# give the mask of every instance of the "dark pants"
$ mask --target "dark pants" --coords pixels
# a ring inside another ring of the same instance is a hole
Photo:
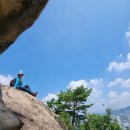
[[[24,86],[15,88],[18,89],[28,93],[32,95],[34,95],[34,93],[33,93],[28,85]]]

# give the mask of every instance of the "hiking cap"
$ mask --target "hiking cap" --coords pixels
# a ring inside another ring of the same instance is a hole
[[[19,75],[24,75],[22,70],[20,70],[18,74]]]

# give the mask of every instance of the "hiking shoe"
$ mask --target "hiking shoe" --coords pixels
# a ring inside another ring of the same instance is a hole
[[[36,97],[38,93],[38,92],[32,94],[34,95],[32,96]]]

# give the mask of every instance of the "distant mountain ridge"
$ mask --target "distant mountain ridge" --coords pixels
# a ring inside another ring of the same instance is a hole
[[[124,114],[130,114],[130,106],[120,109],[116,110],[113,110],[112,114],[114,115],[118,115],[123,113]]]

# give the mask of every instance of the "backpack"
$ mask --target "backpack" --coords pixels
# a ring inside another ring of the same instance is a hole
[[[10,87],[14,87],[14,86],[16,79],[17,78],[13,79],[10,81]]]

